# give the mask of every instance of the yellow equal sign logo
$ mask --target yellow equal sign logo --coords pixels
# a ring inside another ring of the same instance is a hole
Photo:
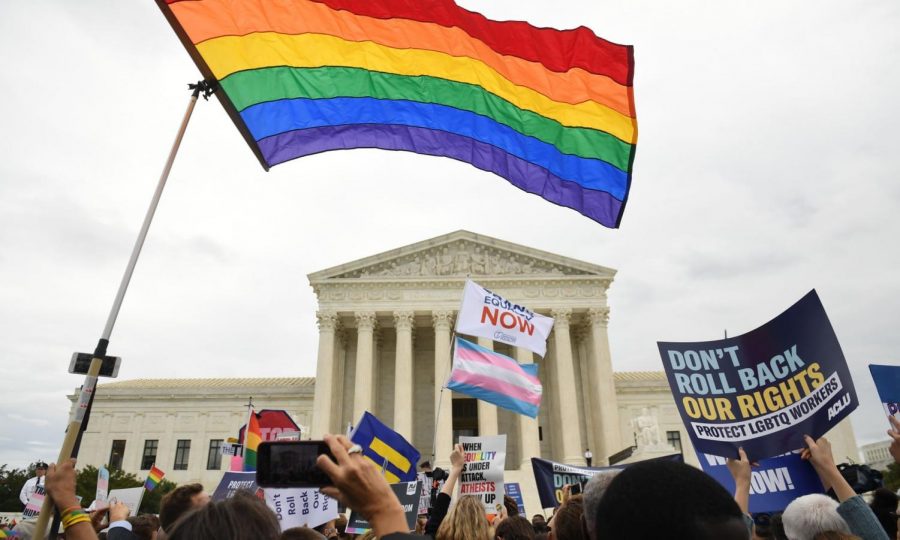
[[[373,439],[369,446],[372,451],[380,456],[395,467],[405,473],[411,469],[412,465],[410,461],[403,455],[388,445],[377,437],[373,437]],[[400,481],[399,477],[385,469],[384,476],[389,483],[396,483]],[[380,469],[382,468],[384,464],[375,462],[366,456],[370,461]]]

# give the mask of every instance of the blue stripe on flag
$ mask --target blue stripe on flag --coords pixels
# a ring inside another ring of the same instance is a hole
[[[447,385],[447,388],[493,404],[499,407],[534,418],[538,416],[538,406],[518,400],[506,395],[468,384],[450,381]]]
[[[377,417],[366,411],[351,436],[351,441],[363,447],[365,455],[381,466],[387,456],[383,456],[371,448],[374,439],[379,439],[383,444],[409,461],[410,465],[408,469],[404,470],[389,462],[386,470],[397,476],[402,481],[415,481],[417,477],[416,467],[420,458],[419,451],[401,435],[382,423]]]
[[[604,191],[623,201],[628,185],[628,174],[605,161],[563,153],[551,144],[521,133],[488,117],[443,105],[410,101],[367,98],[342,98],[323,99],[296,98],[256,104],[245,109],[240,113],[256,141],[284,132],[326,126],[354,124],[376,124],[405,125],[439,130],[464,136],[492,145],[524,160],[541,166],[560,178],[574,182],[588,189]]]

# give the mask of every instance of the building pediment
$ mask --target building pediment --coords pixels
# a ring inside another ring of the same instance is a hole
[[[613,278],[615,270],[466,231],[452,233],[314,273],[308,276],[311,283],[334,280],[355,279],[369,280],[388,279],[458,278],[463,277],[561,277],[565,276]]]

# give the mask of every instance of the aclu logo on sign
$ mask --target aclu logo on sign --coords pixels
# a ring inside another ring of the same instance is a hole
[[[841,399],[833,404],[828,410],[828,419],[830,420],[839,414],[841,410],[842,410],[851,404],[851,397],[849,393],[846,393]]]

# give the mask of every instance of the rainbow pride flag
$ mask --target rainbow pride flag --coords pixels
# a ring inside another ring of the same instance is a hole
[[[618,227],[629,192],[637,131],[633,94],[633,48],[605,41],[583,26],[572,30],[541,29],[519,21],[494,21],[444,0],[156,0],[159,6],[206,79],[220,82],[216,94],[265,169],[299,157],[332,150],[367,148],[408,151],[459,160],[501,176],[520,189],[576,211],[608,227]]]
[[[153,465],[146,478],[144,487],[147,491],[151,491],[156,488],[166,474],[160,469]]]
[[[250,471],[256,471],[258,447],[262,439],[261,432],[256,413],[251,411],[244,439],[244,454],[243,469],[245,472]]]

